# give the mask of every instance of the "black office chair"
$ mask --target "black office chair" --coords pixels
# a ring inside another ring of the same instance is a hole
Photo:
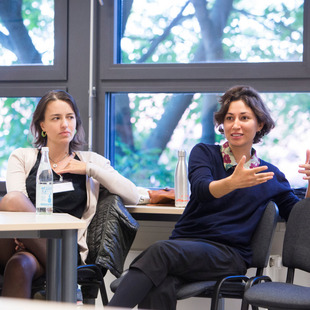
[[[107,272],[107,269],[103,268],[96,264],[89,264],[87,265],[82,265],[78,266],[77,270],[78,274],[78,283],[81,287],[82,296],[83,304],[95,304],[95,301],[98,296],[98,291],[100,291],[101,298],[103,306],[108,304],[108,299],[105,285],[104,278]]]
[[[87,265],[79,265],[77,271],[77,277],[78,283],[81,287],[84,304],[95,304],[99,289],[103,305],[107,305],[108,301],[105,285],[104,278],[108,270],[116,277],[121,276],[125,260],[132,244],[139,226],[137,222],[129,213],[126,209],[120,197],[109,193],[105,188],[101,188],[100,191],[95,215],[88,228],[87,243],[89,251],[86,261]]]
[[[303,309],[310,310],[310,287],[293,284],[294,280],[294,273],[297,268],[310,273],[310,198],[299,201],[292,210],[287,223],[283,246],[282,259],[284,266],[288,268],[286,282],[273,282],[268,276],[256,277],[252,278],[246,285],[242,306],[242,310],[248,309],[249,304],[255,307],[261,307],[271,309],[284,309],[288,310]]]
[[[218,310],[220,305],[221,298],[233,298],[242,299],[246,282],[250,279],[244,275],[232,276],[225,277],[216,281],[201,281],[182,284],[178,289],[177,294],[177,300],[187,299],[191,297],[203,297],[212,298],[211,306],[211,310]],[[252,238],[251,245],[253,253],[253,257],[251,267],[256,268],[256,275],[258,276],[263,274],[263,270],[268,264],[272,238],[278,221],[278,209],[274,202],[269,202],[256,230]],[[114,293],[122,279],[122,276],[111,283],[111,289]]]

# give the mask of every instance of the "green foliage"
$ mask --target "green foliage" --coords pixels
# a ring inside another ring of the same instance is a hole
[[[238,1],[234,1],[234,8],[229,17],[223,36],[223,41],[224,59],[234,61],[252,61],[256,62],[273,61],[302,61],[302,49],[300,48],[303,44],[303,6],[302,1],[296,9],[291,10],[283,3],[276,5],[271,1],[267,7],[262,11],[256,11],[254,2]],[[245,28],[245,20],[249,27]],[[244,45],[242,42],[248,42]]]
[[[196,131],[201,127],[202,107],[203,97],[209,94],[195,94],[192,103],[185,112],[175,131],[181,131],[185,132],[181,146],[176,148],[177,142],[180,137],[173,135],[169,144],[163,151],[155,149],[144,149],[144,143],[152,134],[152,126],[148,127],[152,122],[156,126],[161,117],[160,111],[164,111],[166,106],[171,98],[172,94],[155,94],[148,94],[129,94],[133,103],[131,113],[135,120],[134,124],[144,124],[144,127],[138,131],[135,125],[133,127],[135,146],[134,150],[128,148],[127,143],[121,143],[116,132],[116,147],[115,166],[120,172],[140,186],[148,187],[173,187],[174,177],[174,171],[177,160],[177,148],[185,148],[188,156],[193,146],[201,140],[197,136]],[[306,147],[307,133],[310,129],[310,93],[269,93],[267,94],[262,94],[264,100],[267,104],[276,123],[276,128],[268,135],[263,139],[263,143],[256,147],[260,151],[258,153],[260,157],[277,165],[281,163],[276,159],[281,158],[282,162],[291,161],[294,156],[294,162],[298,162],[298,153],[293,152],[297,150],[290,148],[294,144]],[[218,132],[215,136],[215,143],[220,143],[226,138]],[[270,150],[276,150],[281,153],[281,156]],[[301,124],[300,120],[305,120]],[[282,169],[285,171],[285,165]],[[287,154],[287,158],[283,156]]]
[[[40,19],[41,21],[42,16],[41,12],[39,8],[39,4],[37,7],[35,4],[36,2],[38,5],[38,1],[28,0],[23,0],[22,9],[22,16],[24,21],[27,26],[28,31],[29,30],[32,30],[38,27],[39,23]]]
[[[144,150],[140,149],[134,152],[128,148],[126,144],[116,141],[115,144],[119,152],[115,156],[115,168],[123,174],[126,177],[133,181],[137,185],[148,188],[159,187],[174,187],[174,171],[168,170],[166,166],[162,164],[158,161],[161,150],[151,149],[153,150]]]
[[[31,147],[31,142],[29,132],[30,123],[32,113],[37,102],[37,98],[3,98],[0,101],[1,110],[0,123],[0,175],[2,179],[4,177],[4,173],[6,169],[6,165],[8,158],[12,151],[18,147]]]

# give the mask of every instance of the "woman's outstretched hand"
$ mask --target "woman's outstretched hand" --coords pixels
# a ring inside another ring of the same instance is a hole
[[[234,189],[250,187],[263,183],[264,183],[273,178],[274,174],[273,172],[261,172],[266,170],[269,168],[266,166],[261,166],[249,169],[244,168],[244,165],[246,161],[246,156],[243,156],[237,165],[232,175],[231,174],[231,179],[232,185],[236,188]]]
[[[262,172],[269,168],[266,166],[262,166],[250,169],[244,168],[244,165],[246,161],[246,156],[243,156],[237,165],[232,175],[226,178],[220,180],[212,181],[209,186],[210,193],[216,198],[219,198],[237,189],[249,187],[264,183],[273,178],[274,174],[273,172]]]

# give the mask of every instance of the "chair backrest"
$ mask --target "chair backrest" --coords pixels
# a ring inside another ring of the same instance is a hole
[[[253,251],[251,267],[255,267],[259,269],[256,271],[260,274],[267,265],[269,260],[269,256],[273,237],[278,220],[279,215],[277,206],[274,202],[270,201],[267,206],[259,223],[252,238],[251,243],[252,253]]]
[[[283,265],[290,268],[297,268],[305,271],[310,272],[310,198],[306,199],[303,199],[296,203],[291,212],[287,223],[283,246],[283,251],[282,255]]]
[[[87,243],[89,251],[86,261],[87,264],[95,264],[99,265],[103,268],[109,270],[114,276],[119,277],[122,273],[125,260],[136,235],[137,231],[139,227],[139,223],[134,219],[124,205],[122,200],[118,195],[112,194],[106,189],[102,187],[100,187],[99,195],[95,214],[88,228],[87,235]]]

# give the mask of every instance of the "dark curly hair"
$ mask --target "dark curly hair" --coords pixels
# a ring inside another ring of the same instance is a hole
[[[270,132],[270,130],[274,128],[275,124],[268,110],[260,96],[258,92],[253,88],[249,86],[239,85],[241,86],[235,86],[227,90],[220,98],[219,102],[221,106],[218,112],[214,113],[214,118],[215,124],[218,128],[221,133],[224,133],[223,126],[224,120],[229,108],[231,102],[233,101],[242,100],[254,113],[256,117],[259,124],[264,124],[263,128],[257,132],[254,138],[253,143],[257,143],[261,141],[262,137]]]
[[[46,146],[47,141],[47,137],[42,137],[41,133],[42,131],[40,123],[45,120],[45,114],[46,108],[49,102],[59,100],[67,102],[71,107],[75,113],[76,121],[76,133],[71,141],[69,145],[69,152],[70,154],[74,151],[81,149],[85,144],[85,133],[83,128],[81,119],[80,114],[78,108],[74,99],[70,94],[65,91],[61,90],[53,90],[46,93],[40,100],[33,114],[32,121],[30,127],[31,132],[34,138],[33,145],[38,148]]]

